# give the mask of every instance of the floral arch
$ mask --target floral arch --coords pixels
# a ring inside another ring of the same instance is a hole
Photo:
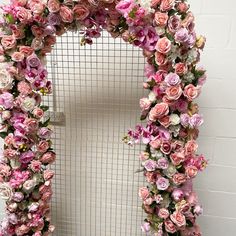
[[[0,21],[0,115],[1,121],[0,134],[4,141],[3,154],[0,163],[0,194],[6,201],[6,216],[1,224],[0,235],[5,236],[15,235],[20,236],[26,235],[43,236],[51,235],[55,227],[51,224],[49,203],[52,195],[51,183],[54,173],[49,167],[55,160],[56,156],[53,150],[50,137],[52,132],[49,125],[49,120],[44,120],[44,114],[49,108],[41,105],[42,97],[51,93],[51,82],[47,80],[46,55],[51,52],[57,36],[61,36],[65,31],[79,31],[82,36],[81,45],[92,44],[92,39],[100,36],[100,32],[104,29],[110,33],[112,37],[121,37],[124,41],[132,44],[142,49],[147,62],[145,73],[147,79],[142,86],[149,91],[149,96],[140,100],[141,114],[141,120],[146,120],[146,124],[138,125],[134,130],[130,130],[123,140],[130,145],[141,142],[147,146],[140,156],[143,170],[148,186],[140,188],[139,195],[143,202],[142,206],[147,215],[141,228],[145,232],[157,236],[165,236],[169,235],[184,236],[202,235],[196,223],[196,217],[201,214],[202,209],[192,188],[192,180],[198,173],[204,169],[207,163],[203,156],[196,154],[198,146],[196,142],[198,135],[198,128],[203,122],[202,116],[198,114],[198,105],[193,102],[199,95],[206,78],[205,69],[196,66],[200,58],[200,50],[204,48],[205,38],[201,36],[197,37],[194,28],[194,17],[189,8],[188,3],[184,0],[73,0],[11,0],[9,5],[1,6],[2,17]]]

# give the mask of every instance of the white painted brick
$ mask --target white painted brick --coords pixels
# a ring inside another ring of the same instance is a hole
[[[236,180],[236,168],[226,167],[219,166],[209,165],[207,169],[202,173],[200,173],[195,182],[195,187],[202,190],[207,191],[209,190],[214,191],[218,191],[236,193],[236,183],[235,178]]]
[[[201,34],[206,36],[207,40],[206,48],[223,48],[227,46],[229,35],[230,35],[231,19],[229,16],[225,15],[199,15],[196,19],[196,25],[197,33]]]
[[[204,86],[202,90],[201,96],[198,99],[199,104],[201,107],[210,108],[229,108],[236,109],[236,96],[233,96],[235,92],[236,84],[236,78],[235,80],[231,79],[232,80],[222,79],[208,79]]]
[[[229,166],[236,167],[236,139],[224,138],[218,138],[215,140],[214,155],[214,164]],[[236,170],[235,171],[236,173]]]
[[[201,226],[202,232],[204,236],[219,236],[223,235],[230,236],[235,236],[235,231],[236,219],[221,218],[217,217],[209,216],[203,216],[199,218],[199,221],[198,221]]]
[[[230,194],[221,192],[205,191],[199,190],[198,193],[200,201],[204,208],[204,214],[206,215],[210,215],[214,216],[223,217],[236,218],[235,216],[236,202],[236,194]],[[216,234],[213,236],[218,235],[216,236],[221,236],[220,234]],[[214,225],[209,225],[209,227],[214,227]]]
[[[200,154],[204,154],[205,158],[211,162],[209,163],[213,163],[213,158],[214,148],[215,138],[211,137],[204,137],[200,135],[197,141],[198,145],[199,145],[198,152]]]
[[[207,136],[228,137],[236,137],[236,126],[234,125],[235,121],[236,114],[236,110],[228,109],[217,109],[213,108],[211,109],[205,108],[201,108],[201,112],[204,116],[205,123],[203,125],[200,129],[201,135]]]
[[[233,16],[232,18],[231,33],[230,31],[229,43],[228,47],[234,49],[236,48],[236,43],[235,45],[236,37],[236,16]]]
[[[194,12],[195,15],[197,15],[201,13],[202,11],[203,0],[196,1],[194,0],[189,0],[189,2],[192,12]]]
[[[223,2],[211,0],[206,0],[204,1],[203,2],[203,10],[204,14],[210,14],[208,15],[214,14],[212,15],[218,14],[223,15],[234,14],[235,10],[235,1],[233,0],[227,0]]]

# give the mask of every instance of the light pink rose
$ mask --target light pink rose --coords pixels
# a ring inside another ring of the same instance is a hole
[[[59,11],[60,9],[60,2],[57,0],[48,0],[47,6],[49,11],[53,13],[55,13]]]
[[[188,98],[189,101],[192,101],[199,96],[200,92],[200,88],[198,87],[193,86],[195,85],[190,84],[188,85],[184,88],[184,92],[183,93],[186,98]]]
[[[29,3],[30,9],[33,13],[35,15],[33,16],[40,15],[44,12],[45,8],[45,4],[42,3],[44,2],[37,0],[31,0],[30,5]]]
[[[155,7],[160,4],[161,0],[151,0],[151,7]]]
[[[7,92],[5,92],[1,94],[0,97],[0,105],[1,105],[6,109],[11,109],[13,106],[14,98],[12,94]]]
[[[186,182],[186,180],[187,180],[185,175],[181,173],[176,173],[176,175],[175,173],[173,177],[173,181],[176,185],[180,185]]]
[[[158,103],[160,104],[156,104],[151,110],[149,114],[149,120],[154,121],[152,122],[158,121],[156,120],[162,117],[165,116],[169,113],[169,107],[167,103]]]
[[[32,179],[25,181],[25,183],[23,185],[23,191],[27,193],[28,193],[32,192],[36,185],[36,184],[35,180],[30,180]]]
[[[165,208],[161,208],[158,213],[158,215],[160,218],[167,219],[169,217],[169,213],[168,209]]]
[[[171,41],[166,37],[162,37],[164,38],[160,38],[157,43],[156,46],[156,50],[161,53],[163,54],[167,54],[171,49]]]
[[[193,178],[197,175],[198,171],[197,167],[193,166],[187,166],[185,169],[186,176],[189,178]]]
[[[10,0],[11,4],[13,4],[15,6],[25,6],[28,0]]]
[[[154,18],[156,23],[158,26],[162,26],[162,27],[166,25],[168,20],[168,15],[167,13],[157,12],[155,14],[155,18]]]
[[[73,10],[75,19],[79,21],[85,20],[88,16],[90,14],[89,10],[86,6],[78,4],[73,8]]]
[[[42,118],[44,114],[44,112],[41,108],[37,107],[33,110],[33,115],[38,118]]]
[[[142,200],[146,200],[149,196],[149,192],[148,188],[144,187],[143,187],[139,189],[139,196]]]
[[[168,179],[163,177],[159,177],[161,178],[158,178],[156,182],[157,188],[158,190],[162,190],[162,191],[167,189],[168,188],[170,184]]]
[[[3,163],[0,163],[0,176],[5,177],[9,177],[11,173],[11,168],[7,165]]]
[[[31,93],[32,92],[32,88],[31,88],[30,84],[24,81],[20,81],[17,86],[18,91],[23,95],[27,95]]]
[[[158,120],[160,124],[166,128],[170,126],[171,122],[170,120],[170,116],[165,116],[163,117]]]
[[[164,221],[165,229],[167,232],[172,233],[172,234],[176,232],[176,228],[172,221],[169,219],[168,219]]]
[[[56,156],[54,152],[48,152],[44,154],[40,159],[40,161],[44,164],[50,164],[54,162],[56,158]]]
[[[7,36],[3,36],[1,40],[1,43],[4,49],[8,50],[14,48],[16,45],[16,39],[14,35],[11,35]]]
[[[172,153],[170,156],[170,158],[173,164],[176,166],[180,165],[185,159],[185,156],[183,152],[174,152],[176,153]]]
[[[162,66],[160,65],[165,65],[167,62],[166,56],[164,54],[157,52],[155,54],[155,60],[157,64],[157,65]]]
[[[150,107],[152,103],[148,98],[143,98],[141,99],[140,100],[140,106],[142,111],[145,111],[149,110]]]
[[[20,46],[19,49],[20,52],[24,54],[25,58],[26,57],[30,55],[34,52],[34,49],[28,46]]]
[[[23,224],[23,225],[20,226],[16,228],[15,232],[17,236],[22,236],[28,233],[30,229],[28,226]]]
[[[186,143],[185,148],[185,155],[189,155],[193,154],[197,151],[198,145],[195,140],[190,140]]]
[[[30,167],[33,172],[39,172],[41,169],[41,165],[42,163],[40,161],[36,160],[32,160],[29,167]]]
[[[187,11],[189,8],[189,4],[188,4],[185,2],[180,2],[177,4],[177,8],[179,12],[183,13],[187,12]]]
[[[63,22],[70,23],[72,23],[74,18],[73,13],[73,11],[68,7],[64,5],[62,6],[61,7],[59,13],[61,17]]]
[[[24,57],[24,54],[20,52],[14,52],[11,56],[12,60],[16,62],[20,62],[23,61]]]
[[[161,1],[160,10],[163,11],[168,11],[173,8],[175,1],[176,0],[163,0]]]
[[[53,178],[54,174],[54,171],[48,169],[44,171],[43,174],[44,179],[47,181]]]
[[[186,73],[187,72],[187,68],[185,64],[183,63],[177,63],[175,66],[175,73],[179,75],[182,75]]]
[[[169,154],[171,151],[171,145],[169,141],[164,141],[161,145],[161,146],[160,150],[165,154]]]
[[[49,147],[49,143],[45,140],[40,141],[37,145],[37,150],[42,153],[46,152]]]
[[[166,91],[167,99],[170,100],[174,100],[174,101],[178,99],[179,99],[183,92],[180,85],[176,85],[178,86],[172,86],[167,88]]]
[[[31,11],[30,11],[27,9],[23,7],[18,7],[16,13],[16,17],[21,21],[19,22],[25,23],[29,23],[27,22],[31,21],[32,17]]]
[[[185,226],[186,224],[186,220],[184,215],[178,211],[175,211],[174,213],[170,215],[171,220],[179,227]]]

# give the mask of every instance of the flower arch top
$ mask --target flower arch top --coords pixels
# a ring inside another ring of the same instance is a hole
[[[121,37],[126,41],[142,49],[147,61],[145,72],[147,79],[143,85],[149,92],[148,97],[140,99],[141,112],[141,120],[147,120],[146,125],[137,125],[136,130],[130,130],[124,139],[129,145],[142,141],[146,146],[145,151],[141,153],[143,171],[148,183],[148,187],[142,187],[139,192],[147,217],[142,227],[143,231],[157,236],[178,235],[192,236],[201,234],[195,220],[202,210],[192,189],[192,180],[206,165],[205,157],[196,154],[197,148],[196,139],[198,135],[198,128],[203,122],[202,116],[198,114],[198,106],[192,101],[200,95],[201,88],[206,78],[204,69],[196,66],[200,57],[199,50],[204,48],[205,40],[203,36],[197,37],[194,28],[194,18],[185,0],[76,0],[11,0],[9,5],[1,6],[2,16],[0,22],[0,116],[1,120],[0,134],[4,141],[4,149],[0,164],[0,194],[6,201],[6,216],[2,222],[0,229],[0,236],[26,235],[43,236],[51,235],[55,228],[51,223],[49,202],[52,195],[51,182],[54,172],[47,167],[56,160],[50,136],[52,132],[49,125],[49,120],[44,119],[44,112],[49,108],[41,104],[42,96],[51,93],[51,82],[47,80],[47,73],[45,62],[46,55],[50,53],[56,41],[56,36],[60,36],[67,31],[78,31],[82,36],[81,45],[91,44],[93,38],[99,37],[102,30],[106,30],[114,37]]]

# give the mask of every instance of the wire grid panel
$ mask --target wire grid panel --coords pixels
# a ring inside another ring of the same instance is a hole
[[[52,213],[53,221],[56,226],[55,236],[135,236],[142,235],[140,227],[143,218],[142,214],[141,203],[137,195],[139,186],[143,186],[143,174],[134,172],[140,167],[138,155],[142,147],[131,148],[122,143],[122,137],[126,134],[129,127],[134,127],[139,121],[140,111],[138,101],[143,95],[142,83],[144,78],[144,59],[140,50],[124,42],[120,39],[114,39],[104,32],[101,38],[95,40],[94,45],[81,47],[79,34],[68,33],[57,39],[57,44],[52,54],[48,58],[49,79],[53,80],[54,94],[45,98],[45,103],[50,105],[51,110],[58,112],[64,112],[66,119],[65,126],[54,126],[54,147],[57,154],[57,162],[53,167],[56,173],[54,180],[54,197],[52,201]]]

